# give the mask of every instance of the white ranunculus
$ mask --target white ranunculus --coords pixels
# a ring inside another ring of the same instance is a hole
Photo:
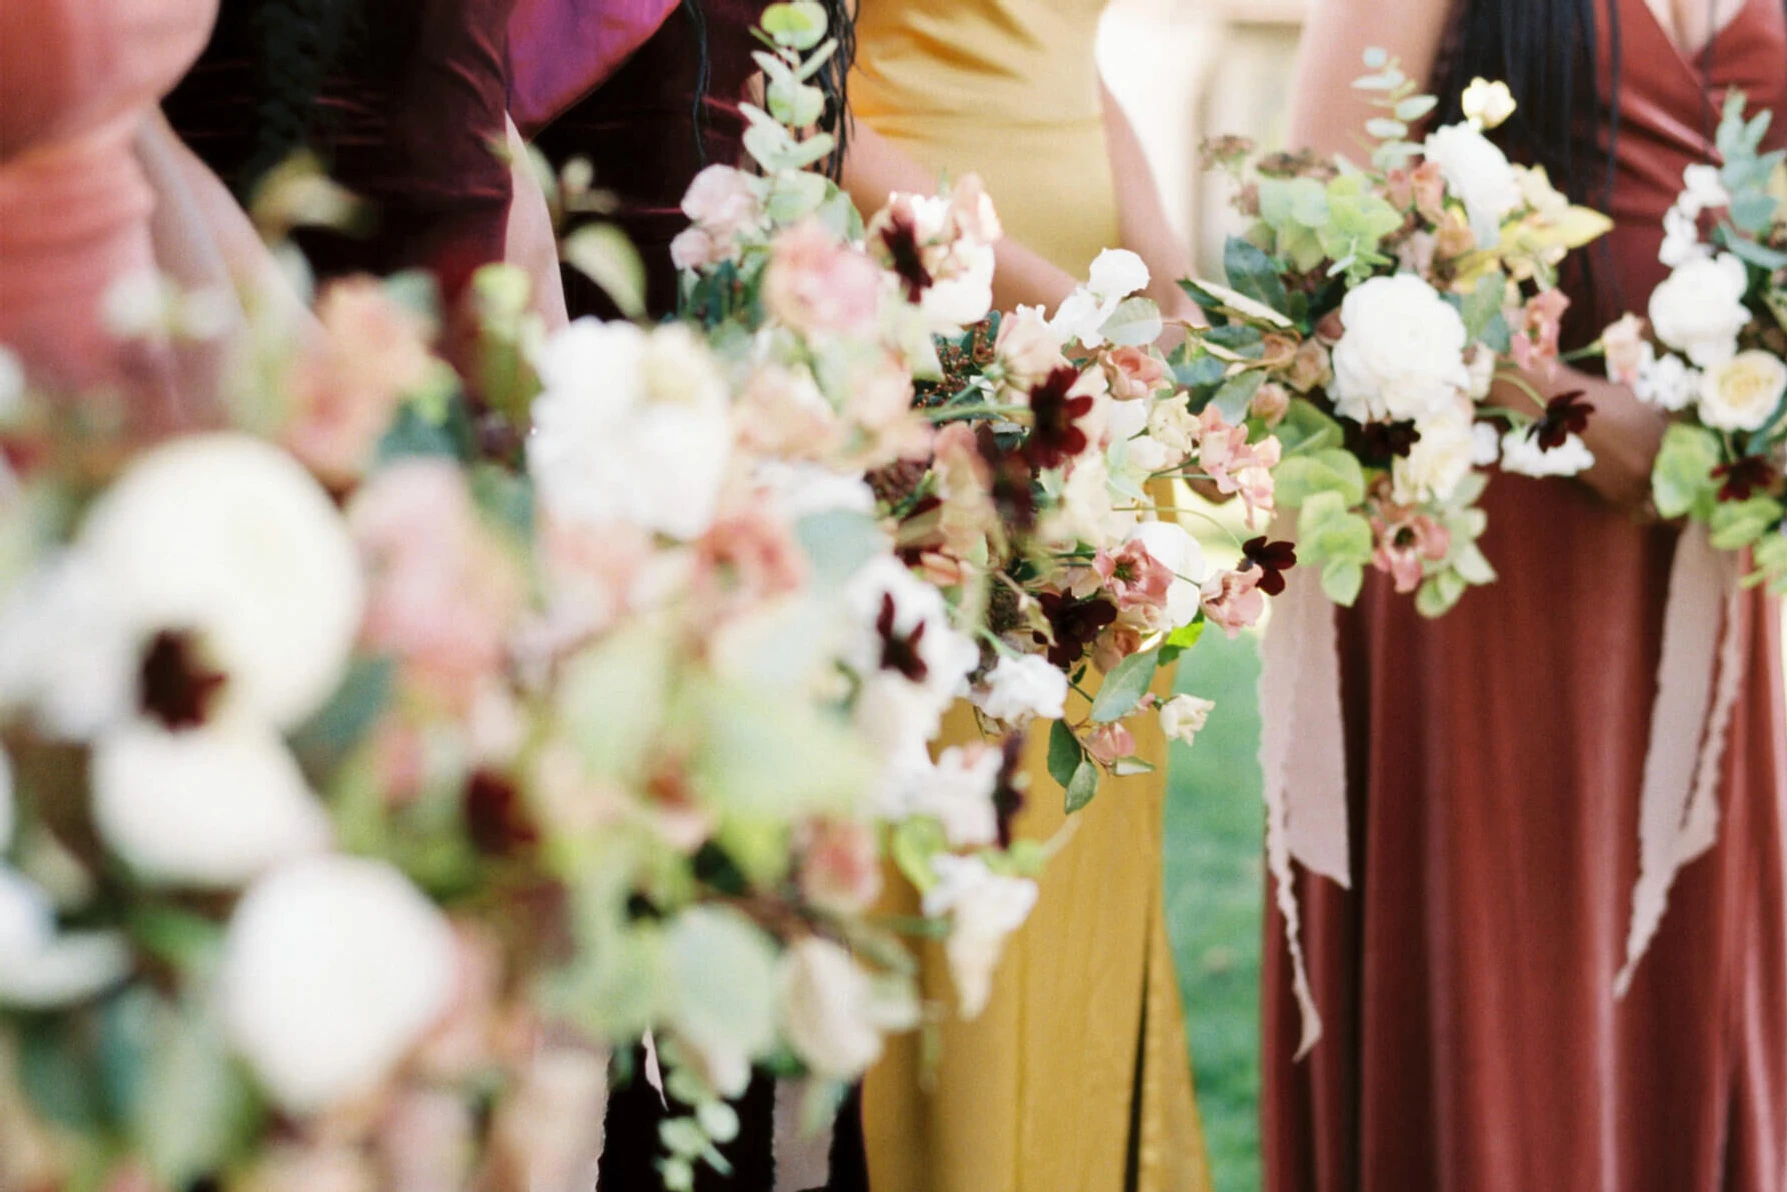
[[[1022,925],[1035,905],[1038,889],[1034,880],[994,875],[981,858],[941,854],[931,861],[938,881],[924,896],[922,910],[928,918],[951,915],[951,929],[946,945],[946,954],[963,1018],[973,1019],[984,1009],[991,992],[991,980],[1007,937]]]
[[[1331,392],[1339,413],[1356,421],[1413,420],[1419,427],[1454,408],[1458,394],[1468,392],[1472,379],[1463,358],[1467,337],[1462,318],[1426,281],[1411,274],[1372,278],[1347,293],[1340,310],[1345,333],[1332,352],[1334,380]]]
[[[796,1054],[816,1075],[848,1082],[857,1078],[880,1057],[884,1033],[912,1028],[918,1021],[918,1006],[909,996],[896,997],[882,992],[843,946],[820,937],[807,936],[787,949],[781,963],[782,1030]]]
[[[1158,715],[1162,732],[1168,739],[1177,740],[1189,746],[1194,743],[1195,737],[1206,726],[1209,714],[1215,707],[1214,701],[1187,694],[1180,694],[1174,696],[1161,705]]]
[[[1505,433],[1502,442],[1501,468],[1506,472],[1536,477],[1574,476],[1594,466],[1595,457],[1578,435],[1570,434],[1563,445],[1548,451],[1542,449],[1526,428],[1514,428]]]
[[[1150,281],[1150,273],[1145,261],[1137,254],[1127,249],[1105,249],[1099,253],[1090,266],[1086,288],[1101,301],[1124,298],[1146,289]]]
[[[1668,352],[1658,356],[1649,343],[1641,344],[1637,378],[1633,387],[1635,395],[1642,400],[1672,412],[1684,410],[1695,401],[1700,391],[1702,376],[1700,371],[1690,366],[1680,357]]]
[[[700,536],[711,526],[731,456],[733,432],[725,386],[703,347],[680,327],[648,332],[631,324],[583,318],[552,337],[537,354],[535,364],[544,388],[532,406],[533,429],[528,441],[528,466],[548,512],[599,530],[616,523],[629,523],[684,540]]]
[[[1001,656],[982,685],[971,694],[971,701],[989,717],[1015,725],[1025,724],[1034,718],[1057,720],[1063,716],[1068,687],[1066,675],[1042,656],[1036,655]]]
[[[1472,469],[1477,448],[1469,402],[1464,400],[1453,414],[1432,420],[1421,428],[1419,440],[1413,444],[1407,456],[1395,460],[1393,470],[1394,498],[1402,504],[1415,504],[1433,500],[1443,502],[1449,499]]]
[[[225,432],[177,439],[146,454],[92,506],[76,542],[108,587],[139,643],[163,628],[195,632],[209,658],[227,676],[226,705],[290,728],[320,707],[340,683],[359,629],[365,594],[360,562],[342,517],[325,491],[289,454],[245,434]]]
[[[227,930],[219,979],[223,1019],[231,1042],[281,1108],[298,1115],[314,1113],[376,1088],[445,1012],[455,987],[457,962],[452,931],[444,916],[393,867],[378,861],[325,854],[293,861],[258,880],[239,903]]]
[[[129,714],[136,695],[138,645],[119,605],[118,596],[91,559],[72,550],[46,560],[25,576],[0,605],[0,708],[31,708],[38,730],[55,739],[85,739]]]
[[[1173,572],[1174,578],[1168,589],[1165,611],[1168,624],[1175,628],[1188,624],[1196,617],[1200,607],[1200,589],[1207,576],[1201,545],[1183,526],[1171,521],[1142,521],[1130,533],[1130,539],[1140,542],[1152,557]]]
[[[129,951],[125,941],[111,932],[56,933],[54,905],[40,887],[10,867],[0,863],[0,1005],[31,1009],[48,1009],[89,998],[121,980],[129,969]]]
[[[173,733],[144,720],[109,731],[96,742],[92,759],[93,815],[102,840],[144,880],[178,886],[220,889],[239,887],[279,863],[329,847],[331,832],[328,814],[309,789],[286,745],[275,733],[255,722],[233,719]]]
[[[1714,258],[1693,258],[1679,266],[1651,294],[1648,311],[1655,334],[1665,344],[1684,353],[1692,363],[1704,369],[1729,359],[1737,352],[1737,336],[1752,318],[1744,303],[1749,278],[1743,261],[1729,252]]]
[[[1705,371],[1699,389],[1698,409],[1702,422],[1716,429],[1732,431],[1757,431],[1769,424],[1787,392],[1787,365],[1770,352],[1749,349]]]
[[[946,748],[934,764],[918,775],[907,804],[910,814],[934,817],[943,827],[945,836],[952,847],[969,847],[994,844],[998,837],[997,813],[992,798],[1003,760],[1001,750],[984,746]]]
[[[1502,221],[1523,204],[1520,182],[1505,154],[1478,130],[1466,124],[1439,127],[1427,136],[1423,149],[1425,159],[1438,166],[1452,194],[1463,201],[1474,238],[1480,248],[1491,249],[1498,246]]]

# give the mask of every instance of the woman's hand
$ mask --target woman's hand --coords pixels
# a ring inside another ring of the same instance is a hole
[[[1649,513],[1651,471],[1668,422],[1665,412],[1641,402],[1628,387],[1565,365],[1558,365],[1548,378],[1527,377],[1547,400],[1564,393],[1579,392],[1594,409],[1582,438],[1595,457],[1595,466],[1577,477],[1609,502],[1636,513]],[[1487,403],[1531,414],[1539,412],[1530,394],[1513,384],[1496,384]]]

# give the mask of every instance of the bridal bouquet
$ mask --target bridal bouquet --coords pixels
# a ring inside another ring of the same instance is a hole
[[[861,245],[821,237],[832,191],[790,180],[784,156],[773,209],[818,195],[780,238],[757,295],[797,321],[745,334],[727,318],[659,326],[583,321],[548,339],[525,316],[525,284],[501,266],[477,278],[486,360],[469,395],[430,345],[436,322],[411,279],[339,281],[320,294],[316,342],[268,348],[240,371],[215,429],[147,444],[122,440],[104,400],[52,400],[0,355],[0,1186],[116,1189],[373,1187],[558,1189],[582,1186],[599,1140],[610,1054],[649,1036],[666,1092],[690,1110],[664,1124],[664,1185],[684,1189],[739,1126],[724,1097],[741,1091],[755,1063],[838,1091],[921,1016],[909,944],[873,911],[885,851],[922,879],[926,930],[943,938],[965,1014],[982,1006],[1003,940],[1029,913],[1044,849],[1008,839],[1016,753],[993,745],[925,753],[943,710],[983,661],[947,597],[904,559],[863,476],[928,442],[931,420],[914,407],[906,351],[927,357],[938,311],[883,297],[889,274]],[[780,64],[825,51],[817,5],[772,5],[764,17]],[[136,329],[195,325],[196,299],[139,285],[118,302]],[[782,133],[753,136],[766,155],[812,153],[789,130],[809,106],[798,78],[768,72]],[[690,195],[734,202],[711,174]],[[1037,706],[1060,697],[1033,680],[1024,690]]]
[[[1232,138],[1206,146],[1206,157],[1228,170],[1239,184],[1235,204],[1250,223],[1225,249],[1226,284],[1182,282],[1214,326],[1194,336],[1173,360],[1174,375],[1190,390],[1195,408],[1213,409],[1227,421],[1274,428],[1282,445],[1278,504],[1299,514],[1297,548],[1305,565],[1320,566],[1323,590],[1340,605],[1355,601],[1367,566],[1386,572],[1431,617],[1449,611],[1469,586],[1492,582],[1495,571],[1476,544],[1487,522],[1478,504],[1490,465],[1532,475],[1575,474],[1593,463],[1579,436],[1592,409],[1572,394],[1546,401],[1505,364],[1541,372],[1557,359],[1559,324],[1569,300],[1553,284],[1562,257],[1609,227],[1603,216],[1571,204],[1553,188],[1543,169],[1512,164],[1484,134],[1514,110],[1505,86],[1478,80],[1464,93],[1465,121],[1435,128],[1418,144],[1406,138],[1435,105],[1378,50],[1355,86],[1373,94],[1383,114],[1367,124],[1373,147],[1369,169],[1303,154],[1249,159],[1248,145]],[[1498,379],[1526,391],[1531,408],[1488,402]]]
[[[1610,377],[1630,386],[1639,397],[1679,416],[1666,437],[1652,474],[1652,497],[1660,515],[1706,523],[1715,549],[1751,550],[1755,570],[1747,581],[1787,592],[1787,362],[1787,215],[1787,165],[1782,152],[1759,151],[1772,116],[1766,110],[1746,120],[1743,95],[1734,92],[1727,99],[1716,139],[1723,165],[1692,165],[1684,172],[1685,189],[1666,216],[1661,258],[1672,274],[1649,297],[1649,337],[1640,318],[1629,314],[1605,331],[1600,342]]]

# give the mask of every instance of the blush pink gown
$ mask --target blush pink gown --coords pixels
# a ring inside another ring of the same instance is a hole
[[[1311,974],[1328,1033],[1304,1062],[1293,1061],[1300,1031],[1280,917],[1267,911],[1263,1128],[1269,1192],[1787,1192],[1787,724],[1783,710],[1779,603],[1756,593],[1743,604],[1744,684],[1725,757],[1718,844],[1680,871],[1661,927],[1623,1000],[1614,997],[1639,863],[1639,800],[1675,530],[1640,524],[1573,484],[1498,476],[1489,488],[1486,548],[1502,575],[1438,622],[1420,619],[1410,600],[1375,582],[1341,624],[1355,889],[1305,875],[1298,881]],[[1605,0],[1618,5],[1624,53],[1616,76],[1603,53],[1603,87],[1617,76],[1621,109],[1610,235],[1594,285],[1577,289],[1589,335],[1625,308],[1640,309],[1665,271],[1657,261],[1662,219],[1690,163],[1712,159],[1717,106],[1732,86],[1777,112],[1774,142],[1787,140],[1787,29],[1780,0],[1750,0],[1704,56],[1690,60],[1668,39],[1642,0]]]
[[[16,354],[32,377],[65,393],[104,388],[128,391],[147,420],[173,400],[167,354],[116,343],[106,330],[100,309],[106,292],[119,277],[153,268],[149,221],[154,199],[132,149],[144,116],[201,51],[215,14],[217,0],[7,0],[0,7],[0,342]]]

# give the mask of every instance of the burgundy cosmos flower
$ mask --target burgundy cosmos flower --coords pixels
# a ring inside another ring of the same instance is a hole
[[[184,631],[164,630],[155,635],[144,655],[138,678],[139,701],[143,711],[171,731],[195,728],[205,723],[227,680],[225,675],[206,664],[193,634]]]
[[[1583,399],[1584,391],[1578,390],[1564,393],[1552,398],[1547,404],[1546,410],[1530,429],[1529,436],[1536,440],[1541,449],[1546,451],[1562,448],[1571,434],[1581,435],[1586,429],[1595,407]]]
[[[1343,427],[1349,449],[1367,464],[1386,465],[1392,460],[1409,456],[1414,445],[1420,441],[1421,436],[1413,420],[1358,423],[1343,419]]]
[[[1723,481],[1717,497],[1722,502],[1739,502],[1749,500],[1758,489],[1766,490],[1772,488],[1778,477],[1776,470],[1765,458],[1748,455],[1732,463],[1718,466],[1712,473],[1712,478]]]
[[[530,818],[519,788],[506,775],[487,769],[479,769],[470,776],[464,793],[463,812],[468,833],[478,852],[491,856],[501,856],[538,844],[539,831]]]
[[[890,267],[902,282],[907,300],[914,304],[919,303],[924,292],[933,285],[934,279],[925,265],[914,219],[904,211],[893,211],[878,234]]]
[[[892,593],[886,593],[875,627],[883,642],[879,668],[898,672],[914,683],[923,683],[928,675],[928,665],[921,654],[921,645],[928,622],[921,621],[909,634],[901,635],[896,628],[897,607]]]
[[[1002,849],[1010,849],[1013,837],[1013,823],[1026,802],[1024,790],[1017,784],[1022,768],[1022,759],[1025,734],[1019,731],[1010,735],[1003,741],[1001,766],[994,786],[992,801],[995,809],[999,844]]]
[[[1093,410],[1094,398],[1090,395],[1070,396],[1070,392],[1079,379],[1079,371],[1070,366],[1059,366],[1031,390],[1029,402],[1035,424],[1024,446],[1028,459],[1038,469],[1056,467],[1085,451],[1089,444],[1087,433],[1076,424]]]
[[[1079,661],[1102,630],[1114,622],[1119,614],[1116,606],[1108,600],[1095,597],[1078,601],[1066,592],[1044,592],[1037,599],[1050,625],[1054,640],[1051,645],[1040,632],[1034,636],[1038,644],[1048,645],[1048,660],[1056,666],[1066,668]]]
[[[1283,574],[1297,564],[1294,544],[1287,541],[1271,542],[1263,535],[1252,539],[1243,544],[1244,561],[1242,570],[1255,566],[1260,567],[1262,574],[1257,587],[1269,596],[1276,596],[1284,591],[1286,584]]]

